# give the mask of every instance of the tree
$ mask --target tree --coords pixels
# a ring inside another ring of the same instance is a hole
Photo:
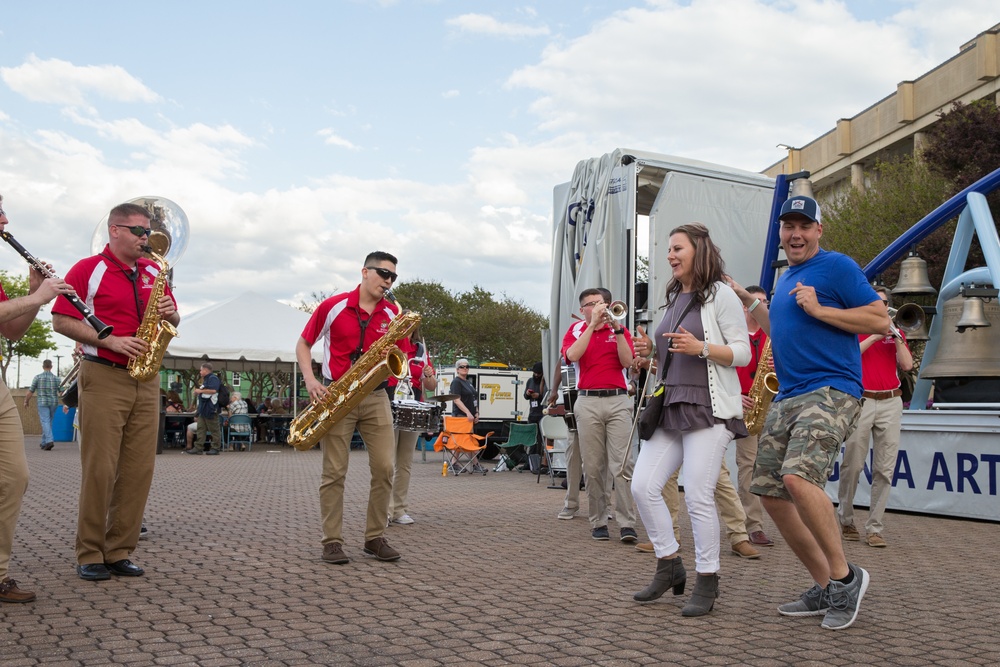
[[[57,346],[52,336],[51,323],[36,319],[30,326],[22,338],[18,341],[12,341],[4,337],[0,337],[0,345],[2,349],[3,357],[0,361],[0,374],[7,384],[7,372],[11,362],[22,357],[31,358],[38,358],[45,350],[56,350]],[[29,291],[28,276],[14,276],[5,271],[0,271],[0,279],[9,298],[14,298],[27,295]]]
[[[1000,108],[991,100],[976,100],[967,105],[958,101],[954,102],[950,110],[939,114],[939,120],[930,128],[928,144],[921,157],[930,165],[931,169],[954,182],[951,194],[955,194],[996,169],[1000,164]]]
[[[927,164],[911,155],[889,161],[877,162],[872,172],[869,186],[863,192],[853,188],[840,197],[824,204],[823,217],[824,226],[823,247],[850,255],[862,266],[866,265],[900,235],[946,200],[952,187],[950,180],[932,171]],[[940,285],[954,231],[954,223],[943,227],[923,241],[918,248],[927,263],[932,284]],[[882,277],[886,285],[894,285],[898,277],[898,264],[885,271]]]

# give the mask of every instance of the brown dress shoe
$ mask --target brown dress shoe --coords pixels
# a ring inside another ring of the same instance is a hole
[[[744,540],[736,544],[732,545],[732,552],[744,559],[756,559],[760,557],[760,553],[748,540]]]
[[[19,589],[17,582],[10,578],[6,578],[0,582],[0,602],[15,603],[24,603],[36,600],[36,593]]]
[[[399,560],[401,556],[397,551],[390,546],[384,537],[380,537],[366,541],[363,550],[364,554],[373,556],[378,560],[388,562]]]
[[[343,552],[341,543],[329,543],[324,545],[322,560],[329,563],[336,564],[345,564],[350,562],[350,558]]]
[[[774,542],[762,531],[755,531],[749,534],[749,541],[756,546],[773,546]]]
[[[867,535],[866,541],[869,546],[877,548],[883,548],[887,547],[887,542],[881,534],[877,533],[872,533]]]
[[[635,550],[644,553],[654,553],[654,548],[652,544],[648,542],[644,543],[640,543],[635,545]]]

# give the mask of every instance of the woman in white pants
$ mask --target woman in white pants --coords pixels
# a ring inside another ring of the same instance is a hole
[[[667,254],[673,277],[667,286],[665,313],[652,340],[644,335],[636,339],[635,353],[645,356],[656,350],[657,368],[666,368],[664,403],[660,425],[650,439],[642,443],[632,482],[632,492],[641,518],[657,555],[657,568],[651,585],[633,596],[639,603],[655,600],[672,587],[675,596],[683,593],[687,579],[669,513],[660,493],[667,481],[683,464],[685,500],[692,523],[697,577],[692,597],[682,611],[683,616],[700,616],[710,612],[718,595],[720,536],[714,493],[726,448],[734,438],[745,437],[740,384],[735,368],[750,362],[750,347],[742,303],[726,283],[722,257],[703,224],[691,223],[672,230]]]

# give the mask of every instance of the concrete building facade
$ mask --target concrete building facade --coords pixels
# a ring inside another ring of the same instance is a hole
[[[958,54],[916,79],[899,83],[896,91],[853,117],[838,120],[835,128],[803,146],[789,148],[787,157],[765,169],[762,173],[771,176],[809,170],[817,196],[832,194],[850,185],[859,188],[865,188],[865,170],[880,159],[884,160],[918,151],[926,136],[926,132],[955,101],[968,103],[986,98],[1000,105],[1000,23],[961,46]]]

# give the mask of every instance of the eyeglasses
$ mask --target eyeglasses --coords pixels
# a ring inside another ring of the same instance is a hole
[[[398,274],[391,271],[387,269],[376,267],[365,267],[366,269],[375,271],[380,278],[390,280],[390,282],[394,282],[398,279]]]
[[[581,308],[588,308],[593,307],[599,304],[605,302],[602,300],[597,300],[586,304],[582,304]]]
[[[145,227],[138,225],[131,226],[119,224],[115,224],[112,226],[126,228],[134,235],[138,237],[149,236],[152,232],[151,228]]]
[[[5,216],[5,213],[3,209],[1,207],[0,209],[0,217]]]
[[[470,367],[467,365],[461,365],[456,367],[458,368],[456,369],[467,369]]]

